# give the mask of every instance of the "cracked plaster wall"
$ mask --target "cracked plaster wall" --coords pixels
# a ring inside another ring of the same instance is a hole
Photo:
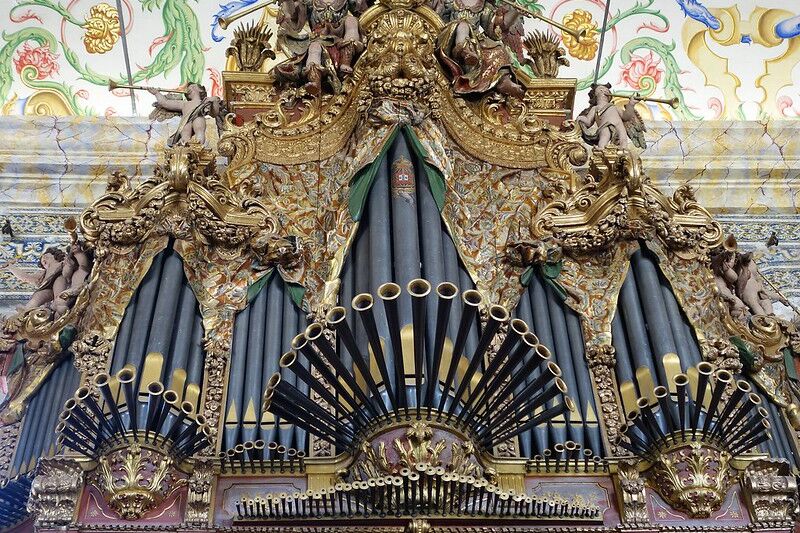
[[[644,167],[652,180],[668,194],[682,183],[688,182],[696,189],[699,202],[712,212],[746,249],[762,247],[773,230],[781,242],[775,252],[764,251],[759,260],[763,272],[796,303],[800,303],[800,213],[797,203],[800,190],[800,121],[756,121],[654,122],[648,122],[648,149],[643,152]],[[153,123],[144,118],[0,117],[0,218],[8,217],[15,232],[15,240],[0,243],[0,267],[11,261],[19,261],[22,266],[35,268],[42,251],[49,245],[65,246],[68,240],[63,224],[65,217],[79,213],[105,190],[106,175],[118,170],[132,177],[151,176],[167,135],[175,128],[176,122]],[[0,314],[23,302],[34,289],[0,269]]]

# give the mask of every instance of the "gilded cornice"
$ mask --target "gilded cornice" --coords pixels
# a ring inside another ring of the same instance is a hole
[[[385,98],[403,100],[383,84],[370,82],[377,71],[391,62],[385,40],[407,40],[413,45],[402,53],[412,55],[419,54],[418,69],[410,75],[406,66],[403,75],[423,80],[431,92],[412,103],[430,107],[418,110],[429,115],[468,153],[480,160],[514,169],[551,168],[566,172],[569,164],[578,165],[585,163],[586,155],[577,127],[571,120],[558,127],[571,113],[576,83],[575,79],[533,79],[521,70],[515,72],[527,90],[523,100],[508,99],[492,91],[475,101],[455,96],[440,64],[434,58],[432,45],[443,26],[442,20],[434,11],[418,2],[386,0],[371,7],[361,16],[360,23],[368,42],[366,49],[355,65],[354,72],[344,83],[340,92],[315,99],[295,90],[277,91],[272,74],[225,72],[226,93],[233,108],[259,111],[254,120],[240,127],[232,125],[219,142],[220,153],[232,159],[228,171],[233,181],[241,181],[240,169],[249,169],[254,162],[282,165],[293,165],[327,160],[342,149],[360,121],[367,119],[365,112],[371,102]]]
[[[579,254],[595,252],[612,246],[619,241],[655,236],[678,255],[688,258],[703,256],[707,250],[720,244],[722,240],[722,228],[696,201],[690,187],[678,188],[670,199],[652,185],[642,169],[639,157],[631,151],[610,147],[604,150],[593,150],[590,162],[589,173],[584,183],[575,190],[563,189],[537,213],[532,224],[534,236],[541,238],[555,236],[566,250]]]

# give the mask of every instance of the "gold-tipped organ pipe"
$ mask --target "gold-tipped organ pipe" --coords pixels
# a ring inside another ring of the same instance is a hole
[[[587,36],[587,30],[585,29],[577,30],[566,26],[554,20],[544,16],[534,11],[528,9],[512,0],[500,0],[503,2],[532,17],[551,25],[572,36],[579,41],[584,40]]]
[[[254,5],[244,10],[227,17],[218,17],[218,25],[224,30],[228,28],[230,24],[249,14],[264,8],[275,3],[273,0],[271,0]]]
[[[641,101],[645,101],[649,102],[666,104],[673,108],[677,108],[679,104],[679,100],[677,97],[669,98],[664,98],[642,97],[635,93],[631,95],[629,94],[611,93],[611,97],[616,98],[628,98],[632,97]]]
[[[167,89],[156,87],[137,85],[121,84],[117,83],[110,79],[108,85],[108,90],[112,91],[116,89],[144,90],[154,89],[160,92],[185,94],[186,90],[171,89]]]

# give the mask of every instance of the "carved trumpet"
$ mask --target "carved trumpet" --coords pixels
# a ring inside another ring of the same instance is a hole
[[[112,91],[116,89],[144,90],[154,89],[160,92],[173,93],[185,94],[185,90],[170,89],[166,89],[158,87],[154,87],[137,85],[121,84],[117,83],[110,79],[108,85],[108,90]]]
[[[218,25],[224,30],[228,28],[230,24],[243,17],[253,12],[257,11],[275,3],[273,0],[270,0],[265,2],[254,5],[238,13],[236,13],[227,17],[218,17]]]
[[[532,17],[551,25],[572,36],[579,41],[584,40],[587,36],[587,29],[576,30],[568,27],[556,21],[524,7],[512,0],[500,0],[503,2]]]
[[[675,97],[667,99],[668,98],[663,98],[641,97],[636,93],[632,95],[616,93],[611,93],[611,96],[615,98],[628,98],[632,96],[637,99],[642,101],[646,101],[656,103],[662,103],[668,105],[673,108],[677,108],[679,104],[679,99]]]

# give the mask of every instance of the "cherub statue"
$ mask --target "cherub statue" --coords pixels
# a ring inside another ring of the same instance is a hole
[[[9,265],[8,270],[21,281],[29,283],[37,287],[30,300],[19,310],[23,312],[42,307],[49,306],[67,287],[68,283],[63,274],[63,267],[66,254],[60,249],[56,247],[50,247],[45,250],[40,259],[39,264],[40,270],[34,273]]]
[[[719,293],[722,298],[728,306],[731,316],[738,319],[745,319],[747,312],[747,307],[743,301],[736,295],[735,289],[738,276],[734,268],[736,260],[736,251],[726,250],[718,253],[712,257],[711,266]]]
[[[174,99],[164,95],[158,89],[148,88],[149,92],[156,96],[155,108],[150,115],[151,119],[162,121],[178,115],[182,117],[178,130],[168,139],[167,145],[186,144],[194,140],[204,146],[206,139],[206,115],[215,118],[218,131],[222,131],[224,127],[224,118],[228,112],[225,102],[218,97],[208,97],[205,87],[197,83],[191,83],[186,87],[185,99]]]
[[[743,254],[738,254],[734,268],[737,274],[736,287],[736,293],[740,300],[744,302],[754,315],[774,315],[773,301],[777,301],[789,306],[788,300],[777,292],[768,288],[763,277],[759,271],[751,251]]]
[[[92,261],[90,253],[82,242],[78,240],[74,240],[70,246],[63,263],[62,275],[69,286],[53,299],[52,307],[57,317],[65,313],[70,309],[75,298],[86,283],[91,272],[92,265]]]
[[[278,45],[290,58],[274,68],[278,83],[304,87],[308,93],[316,96],[322,93],[324,80],[337,92],[341,86],[341,77],[352,73],[355,57],[364,47],[358,20],[353,13],[359,14],[368,7],[364,0],[280,0],[280,7],[277,19],[278,27]]]
[[[520,31],[521,24],[519,11],[508,7],[497,9],[488,0],[446,0],[445,18],[448,22],[439,35],[437,42],[437,52],[439,58],[451,75],[454,91],[459,94],[476,94],[496,89],[499,93],[521,99],[526,91],[518,82],[513,73],[511,56],[503,41],[511,39],[511,45],[518,40],[511,38]]]
[[[643,120],[634,107],[639,100],[632,94],[623,110],[613,104],[610,84],[597,85],[593,84],[590,90],[589,99],[590,107],[581,112],[577,119],[583,130],[583,137],[586,142],[602,150],[609,144],[613,144],[621,148],[627,148],[629,141],[641,149],[647,148],[644,136],[645,128]],[[597,126],[593,132],[587,130],[593,126]]]

